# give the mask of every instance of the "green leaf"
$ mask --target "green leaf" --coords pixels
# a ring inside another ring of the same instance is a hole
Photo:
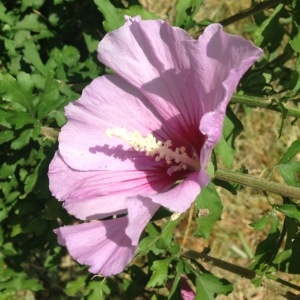
[[[104,23],[103,21],[103,26],[106,32],[108,32],[116,29],[121,27],[125,22],[125,15],[130,15],[128,16],[134,17],[138,15],[144,20],[149,19],[157,19],[157,16],[149,12],[139,5],[132,5],[127,8],[129,9],[123,9],[117,8],[108,0],[94,0],[94,1],[97,6],[99,10],[103,15],[105,19]]]
[[[300,153],[300,140],[298,139],[293,142],[287,150],[276,166],[279,170],[285,182],[289,185],[296,186],[300,186],[300,184],[297,178],[298,173],[299,175],[300,169],[300,162],[298,161],[292,161],[293,158],[299,153]]]
[[[213,183],[209,183],[205,188],[203,188],[200,194],[196,199],[195,205],[197,210],[197,220],[196,218],[197,228],[195,234],[204,238],[209,238],[211,230],[216,222],[221,219],[221,215],[223,207],[222,203],[215,187]]]
[[[170,248],[172,240],[173,240],[173,234],[174,230],[180,219],[181,218],[178,218],[174,220],[169,220],[163,225],[161,234],[160,235],[157,239],[155,246],[160,249],[168,250]]]
[[[253,264],[251,266],[252,269],[257,269],[260,265],[265,263],[268,264],[270,263],[277,253],[279,249],[278,247],[278,243],[280,235],[280,232],[278,228],[279,219],[276,211],[274,207],[269,213],[270,214],[270,218],[271,224],[267,238],[258,244],[256,250]]]
[[[39,72],[44,76],[46,77],[48,71],[41,59],[37,47],[34,43],[34,42],[30,40],[31,41],[26,41],[25,44],[24,51],[23,49],[24,56],[36,69]]]
[[[193,18],[196,12],[197,12],[203,1],[204,0],[177,0],[176,3],[176,16],[175,25],[180,27],[184,27],[186,29],[190,29],[195,23],[195,22]]]
[[[12,76],[8,74],[0,74],[0,93],[5,101],[9,102],[10,106],[14,106],[17,102],[21,107],[15,107],[13,108],[22,111],[28,110],[27,111],[33,118],[35,114],[35,110],[33,101],[34,97],[32,92],[34,85],[30,75],[24,72],[19,72],[17,75],[17,79]]]
[[[46,117],[51,111],[56,110],[59,105],[61,105],[61,102],[59,98],[62,98],[59,93],[59,86],[57,82],[52,76],[52,75],[48,74],[46,78],[44,92],[40,93],[40,97],[39,102],[37,107],[38,115],[38,119],[40,120]]]
[[[252,227],[256,230],[261,230],[265,228],[268,224],[271,218],[272,214],[273,213],[269,212],[260,219],[249,224]]]
[[[233,163],[234,157],[234,150],[228,143],[225,139],[223,135],[222,135],[220,140],[214,149],[215,152],[219,154],[221,158],[223,163],[227,168],[231,168]]]
[[[215,149],[216,153],[220,155],[223,163],[227,168],[231,168],[233,163],[234,145],[236,138],[241,132],[243,128],[242,124],[239,119],[238,119],[230,108],[228,108],[227,111],[224,121],[223,128],[222,136],[219,142],[216,146]]]
[[[25,8],[31,7],[35,9],[38,9],[44,4],[45,0],[22,0],[21,5],[22,3],[21,10],[21,11],[25,11],[27,9]]]
[[[48,29],[46,25],[41,22],[40,21],[40,16],[39,18],[38,14],[32,13],[31,14],[27,14],[23,19],[16,24],[14,29],[17,30],[27,30],[36,32],[40,33],[42,31],[48,31]]]
[[[277,165],[277,167],[279,170],[281,175],[286,183],[289,185],[297,187],[300,187],[300,184],[298,179],[297,178],[297,174],[299,174],[300,172],[300,162],[292,161],[289,162],[285,164],[281,164]]]
[[[89,52],[92,53],[94,53],[97,49],[98,43],[99,45],[99,41],[98,39],[94,39],[93,36],[87,33],[83,33],[83,36],[87,47]]]
[[[5,24],[13,25],[14,23],[14,18],[12,14],[10,13],[12,12],[8,12],[7,13],[6,8],[2,2],[1,0],[0,5],[0,20]]]
[[[81,290],[82,292],[86,284],[86,280],[87,280],[86,276],[78,276],[75,280],[71,281],[68,282],[65,289],[67,295],[70,296],[76,296]]]
[[[196,278],[196,293],[195,300],[214,300],[216,295],[221,295],[219,294],[228,295],[231,291],[232,293],[233,288],[232,284],[226,280],[218,278],[212,274],[206,273],[202,273],[204,274],[199,274]]]
[[[154,14],[148,11],[143,7],[139,5],[131,5],[133,6],[129,6],[128,9],[125,9],[122,14],[123,15],[128,15],[132,17],[134,17],[138,15],[141,16],[142,20],[146,20],[150,19],[152,20],[157,19],[157,16]]]
[[[73,46],[65,45],[61,51],[63,60],[63,63],[69,67],[72,67],[78,64],[79,63],[80,55],[79,50]]]
[[[179,290],[178,292],[180,293],[180,288],[181,288],[179,284],[181,280],[182,275],[185,273],[184,266],[184,261],[180,259],[177,264],[176,267],[176,274],[174,279],[173,280],[172,287],[169,293],[168,298],[169,299],[173,300],[174,299],[173,295],[176,296],[175,293],[177,293],[178,288]],[[181,298],[181,294],[180,297],[180,298],[177,299],[182,299]]]
[[[300,53],[300,27],[296,28],[298,29],[298,32],[297,33],[290,42],[290,44],[294,51]]]
[[[262,47],[267,46],[268,46],[270,52],[271,52],[275,51],[280,44],[281,43],[284,32],[283,26],[280,24],[279,19],[283,10],[284,6],[283,4],[280,4],[276,6],[276,7],[273,11],[271,16],[265,19],[254,32],[254,44]],[[274,32],[276,32],[276,35],[274,35]]]
[[[14,137],[14,131],[10,130],[2,130],[4,131],[0,131],[0,144],[2,144],[11,140],[14,139],[15,135]]]
[[[115,7],[113,5],[109,0],[94,0],[94,2],[99,10],[103,15],[105,19],[103,23],[104,29],[108,32],[116,29],[120,27],[124,24],[125,18],[124,20],[124,15],[120,14],[120,11]]]
[[[296,140],[290,145],[288,149],[282,157],[278,163],[279,164],[284,164],[290,162],[292,158],[294,158],[299,152],[300,154],[300,139]]]
[[[299,207],[294,204],[284,204],[282,205],[277,205],[275,206],[276,210],[277,210],[289,217],[292,218],[296,219],[299,223],[300,221],[300,211]]]
[[[21,132],[21,133],[11,144],[11,149],[15,150],[19,150],[23,148],[24,147],[29,144],[29,141],[32,136],[33,129],[25,129],[25,130]]]
[[[168,271],[171,261],[172,263],[173,258],[168,258],[166,259],[154,261],[150,269],[153,271],[152,275],[147,285],[148,288],[152,287],[161,286],[165,286],[165,283],[168,278]]]
[[[299,224],[299,222],[295,218],[285,217],[285,223],[286,233],[284,249],[277,255],[273,261],[273,264],[278,265],[277,268],[284,272],[295,274],[299,274],[300,270],[299,252],[300,248]]]

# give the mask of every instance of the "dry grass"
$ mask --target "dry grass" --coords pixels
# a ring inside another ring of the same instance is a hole
[[[256,246],[266,236],[265,232],[256,233],[248,224],[258,219],[270,209],[268,202],[275,203],[282,201],[277,195],[269,195],[269,199],[262,194],[250,188],[243,188],[236,197],[223,189],[218,189],[224,208],[221,221],[216,224],[211,237],[208,241],[189,235],[185,248],[201,252],[208,244],[211,248],[210,255],[245,267],[249,265]],[[274,168],[274,166],[291,142],[300,137],[300,127],[289,125],[288,119],[280,139],[277,139],[281,121],[281,115],[270,111],[255,109],[248,109],[244,111],[237,107],[239,111],[238,115],[244,126],[244,130],[237,140],[234,166],[235,170],[245,165],[251,175],[266,177],[276,181],[282,180]],[[214,274],[227,278],[234,284],[234,292],[227,296],[218,296],[218,300],[229,299],[236,300],[249,299],[255,300],[266,299],[285,299],[264,287],[255,288],[249,280],[242,278],[223,270],[206,265]],[[208,19],[218,21],[228,17],[250,6],[251,1],[217,0],[205,1],[197,14],[197,20]],[[140,0],[148,9],[156,13],[162,18],[172,18],[174,14],[174,6],[175,0],[164,1],[160,0]],[[251,22],[251,18],[225,28],[229,32],[242,35],[243,22]],[[180,225],[176,234],[178,240],[182,241],[187,224],[188,212]],[[281,278],[300,284],[300,276],[292,276],[285,274],[281,274]],[[195,228],[195,223],[190,226]]]

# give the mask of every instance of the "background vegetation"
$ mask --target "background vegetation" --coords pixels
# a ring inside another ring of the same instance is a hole
[[[300,213],[298,203],[300,194],[286,194],[287,186],[299,187],[300,157],[299,101],[300,79],[300,2],[296,0],[276,1],[254,1],[175,0],[171,1],[67,0],[1,0],[0,5],[0,221],[0,299],[86,299],[90,300],[113,299],[180,299],[180,281],[184,275],[196,292],[196,299],[280,299],[298,299],[300,291],[300,240],[299,231]],[[182,27],[196,38],[210,22],[221,22],[229,32],[243,36],[264,49],[265,55],[244,77],[229,107],[222,140],[216,148],[213,163],[219,169],[240,170],[228,181],[217,172],[214,180],[197,199],[191,210],[174,222],[159,215],[149,225],[141,241],[137,257],[124,273],[110,278],[94,277],[70,258],[64,248],[58,245],[53,229],[75,221],[50,194],[48,187],[47,170],[57,146],[58,129],[65,123],[63,106],[79,97],[82,88],[96,77],[106,73],[106,68],[97,61],[96,50],[98,42],[108,32],[123,25],[125,14],[133,16],[139,14],[145,19],[166,18],[174,25]],[[271,193],[266,185],[259,192],[242,176],[247,173],[254,176],[258,183],[261,177],[282,184],[282,195]],[[207,218],[198,213],[206,209],[212,212]]]

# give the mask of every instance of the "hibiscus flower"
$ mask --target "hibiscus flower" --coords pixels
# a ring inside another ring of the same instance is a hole
[[[59,134],[59,148],[49,167],[50,190],[55,197],[64,202],[64,207],[69,213],[87,222],[55,229],[59,243],[67,248],[71,256],[79,262],[90,266],[90,272],[107,276],[122,272],[135,255],[141,233],[158,208],[162,206],[172,211],[181,213],[187,210],[201,190],[210,180],[206,170],[213,148],[220,139],[226,107],[243,74],[262,54],[261,50],[245,39],[224,33],[220,24],[209,25],[196,41],[182,29],[170,26],[167,21],[157,20],[142,21],[139,17],[127,18],[124,26],[106,35],[98,45],[98,59],[115,73],[99,77],[84,89],[80,98],[65,108],[67,122]]]

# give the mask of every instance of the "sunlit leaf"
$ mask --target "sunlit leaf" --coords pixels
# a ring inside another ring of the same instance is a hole
[[[197,218],[196,220],[197,224],[197,228],[195,232],[196,235],[206,238],[208,238],[213,227],[216,222],[220,220],[223,207],[222,203],[214,185],[211,183],[204,188],[202,190],[200,194],[196,199],[195,203]]]

